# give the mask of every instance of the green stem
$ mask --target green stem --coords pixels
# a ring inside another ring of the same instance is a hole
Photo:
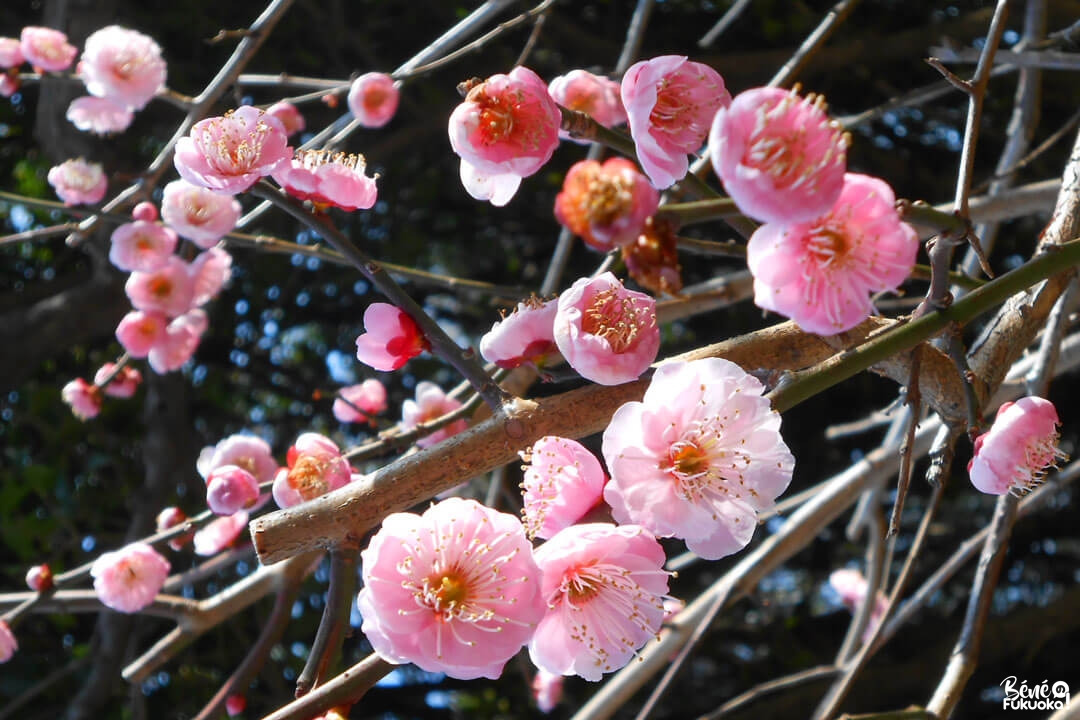
[[[668,204],[661,207],[656,215],[675,220],[682,226],[718,219],[724,219],[740,215],[741,213],[731,198],[727,197],[716,197],[707,199],[681,203]]]

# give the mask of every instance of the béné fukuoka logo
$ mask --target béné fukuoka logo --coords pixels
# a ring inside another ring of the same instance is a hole
[[[1027,680],[1019,681],[1016,676],[1007,676],[1000,684],[1004,691],[1003,710],[1056,710],[1068,707],[1070,702],[1070,687],[1065,681],[1058,681],[1051,684],[1048,680],[1029,685]]]

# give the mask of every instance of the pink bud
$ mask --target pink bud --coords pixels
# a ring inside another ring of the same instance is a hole
[[[95,385],[99,386],[106,395],[114,397],[125,398],[131,397],[136,391],[138,386],[142,381],[141,373],[136,369],[126,365],[113,375],[117,364],[107,361],[95,374],[94,380]],[[112,380],[105,386],[104,381],[112,374]]]
[[[100,412],[102,404],[102,395],[100,390],[94,385],[87,383],[83,378],[76,378],[65,385],[62,390],[62,398],[71,408],[73,414],[80,420],[85,420],[93,418]]]
[[[53,575],[50,567],[46,564],[31,566],[26,575],[26,583],[30,590],[40,593],[50,591],[53,587]]]
[[[429,344],[412,318],[395,306],[385,303],[371,303],[364,313],[365,332],[356,338],[358,360],[378,370],[385,371],[397,370],[409,360],[429,348]]]
[[[153,347],[161,342],[165,337],[168,318],[160,312],[152,312],[132,311],[122,318],[116,330],[116,336],[119,342],[133,358],[143,358],[147,356]]]
[[[279,120],[284,128],[288,137],[305,129],[306,124],[303,116],[297,107],[288,101],[280,101],[275,103],[266,109],[266,114]]]
[[[248,471],[234,465],[225,465],[212,471],[206,482],[207,505],[217,515],[231,515],[239,511],[253,507],[259,499],[259,484],[256,478]]]
[[[234,717],[244,712],[247,706],[246,695],[232,694],[227,697],[225,702],[227,713],[230,717]]]
[[[540,669],[534,677],[532,685],[533,696],[539,710],[546,714],[551,713],[562,699],[564,679],[562,675],[553,673]]]
[[[554,78],[548,85],[549,93],[558,104],[568,109],[585,113],[602,126],[609,128],[627,122],[627,115],[622,103],[619,83],[606,77],[598,76],[582,69],[575,69],[565,75]],[[570,137],[561,130],[559,135],[564,138]],[[585,141],[573,140],[580,143]]]
[[[359,76],[351,85],[347,101],[350,110],[361,126],[369,128],[378,128],[384,126],[393,118],[399,104],[399,92],[392,77],[384,73],[370,72]]]
[[[1010,492],[1019,495],[1032,489],[1041,483],[1048,469],[1068,456],[1058,448],[1059,434],[1057,430],[1059,419],[1053,403],[1040,397],[1031,396],[1001,405],[990,430],[976,438],[974,455],[968,466],[969,476],[976,489],[989,494],[1000,495]]]
[[[156,206],[152,202],[144,201],[137,204],[132,211],[132,218],[137,221],[154,222],[158,221],[158,211]]]
[[[166,507],[156,516],[156,530],[159,532],[166,530],[186,522],[188,518],[184,512],[176,507]],[[168,541],[169,546],[174,550],[180,550],[186,543],[192,539],[194,533],[187,533],[174,538]]]

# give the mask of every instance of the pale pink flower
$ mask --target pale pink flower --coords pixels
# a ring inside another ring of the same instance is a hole
[[[122,105],[116,103],[109,99],[90,96],[85,96],[76,99],[71,102],[66,113],[66,117],[79,131],[88,132],[102,136],[122,132],[130,126],[134,118],[133,113]]]
[[[384,126],[393,118],[399,104],[399,92],[392,77],[384,73],[370,72],[360,76],[352,83],[347,99],[348,107],[361,126],[369,128],[378,128]]]
[[[522,485],[523,495],[522,513],[527,534],[531,538],[551,538],[559,531],[576,523],[601,501],[606,477],[598,459],[587,449],[575,440],[556,436],[545,436],[536,441],[530,449],[521,455],[525,462]]]
[[[558,305],[556,300],[541,301],[534,296],[519,303],[512,313],[493,325],[491,330],[482,337],[479,344],[480,353],[485,360],[507,370],[527,363],[541,370],[550,358],[558,354],[554,338],[554,320]]]
[[[387,393],[383,384],[379,380],[371,378],[366,380],[361,383],[341,388],[338,392],[339,397],[335,399],[332,409],[335,418],[342,422],[352,423],[367,422],[370,416],[383,412],[387,407]]]
[[[116,332],[117,340],[133,358],[144,358],[149,354],[152,348],[164,339],[169,319],[161,312],[152,312],[133,311],[126,314],[119,323]]]
[[[171,506],[163,509],[156,517],[155,521],[156,531],[161,532],[187,522],[188,518],[186,514],[177,507]],[[172,538],[168,542],[169,546],[174,550],[180,551],[185,544],[193,539],[195,532],[188,532]]]
[[[189,269],[193,282],[192,305],[196,307],[201,306],[216,297],[231,277],[232,256],[221,247],[211,247],[198,255],[192,262]]]
[[[436,420],[462,406],[461,402],[449,396],[436,384],[428,381],[422,381],[416,385],[416,399],[403,401],[401,428],[407,430],[414,428],[421,424]],[[436,431],[417,440],[416,444],[422,448],[429,447],[463,431],[468,427],[465,419],[460,418]]]
[[[1048,469],[1068,456],[1058,448],[1059,434],[1057,430],[1059,419],[1054,403],[1040,397],[1031,396],[1001,405],[990,429],[975,440],[974,455],[968,465],[969,476],[975,488],[984,493],[999,495],[1011,492],[1020,495],[1032,489],[1041,483]]]
[[[62,389],[61,393],[63,401],[70,406],[73,414],[80,420],[86,420],[97,416],[101,410],[103,398],[100,389],[81,378],[76,378],[65,385]]]
[[[342,487],[351,481],[351,468],[335,443],[325,436],[315,433],[304,433],[298,437],[295,443],[289,450],[287,456],[288,467],[278,470],[273,483],[272,490],[274,501],[283,509],[315,498]]]
[[[225,194],[233,195],[247,190],[261,178],[270,175],[280,164],[288,162],[291,155],[284,129],[278,120],[251,106],[243,106],[220,117],[209,118],[196,123],[188,136],[180,139],[175,146],[174,163],[182,178],[195,185]]]
[[[449,135],[452,148],[462,159],[461,175],[464,185],[473,197],[492,201],[496,205],[504,205],[513,195],[521,179],[537,172],[550,158],[559,142],[558,135],[562,114],[542,81],[532,70],[518,66],[507,75],[497,74],[471,87],[465,100],[450,114]]]
[[[845,176],[843,190],[829,213],[809,222],[791,224],[767,223],[757,229],[747,245],[747,264],[754,278],[755,304],[790,318],[806,331],[822,335],[831,335],[851,329],[875,311],[870,296],[878,292],[895,289],[911,274],[919,247],[918,235],[910,226],[901,221],[894,206],[895,198],[890,186],[878,178],[850,173]]]
[[[95,374],[94,381],[97,386],[102,388],[103,392],[110,397],[128,398],[134,395],[142,379],[141,373],[135,368],[125,366],[116,371],[116,363],[106,362]],[[106,386],[103,382],[115,371],[113,378]]]
[[[620,83],[605,77],[595,75],[582,69],[575,69],[565,75],[554,78],[548,85],[548,90],[553,99],[560,105],[568,109],[585,113],[602,126],[609,128],[627,122],[627,115],[620,96]],[[570,138],[569,134],[560,129],[560,137],[584,144],[586,142]]]
[[[689,167],[687,155],[698,151],[707,135],[714,116],[719,109],[730,104],[731,98],[720,75],[709,66],[688,60],[685,56],[667,55],[636,63],[627,70],[621,84],[621,95],[628,117],[629,128],[643,170],[657,188],[665,189],[684,177]]]
[[[380,657],[394,664],[412,662],[427,672],[441,672],[457,679],[498,678],[505,663],[525,645],[544,612],[538,567],[520,521],[514,516],[492,510],[472,500],[449,498],[431,506],[423,515],[396,513],[389,515],[361,555],[364,585],[357,600],[363,619],[362,630]]]
[[[167,71],[160,47],[152,38],[137,31],[114,25],[96,31],[87,38],[79,66],[79,73],[91,95],[107,98],[131,110],[141,110],[165,85]]]
[[[532,693],[538,709],[545,714],[551,713],[562,699],[564,679],[562,675],[551,673],[540,668],[532,680]]]
[[[579,279],[560,295],[554,325],[555,341],[562,355],[574,370],[587,379],[602,385],[616,385],[637,379],[655,360],[660,344],[660,334],[656,319],[655,300],[646,294],[629,290],[609,271],[596,277]]]
[[[176,180],[165,186],[162,201],[162,220],[180,235],[190,240],[203,249],[208,249],[234,228],[242,212],[241,204],[234,198],[192,184],[184,180]]]
[[[666,554],[652,533],[638,526],[596,523],[573,526],[563,530],[538,548],[533,555],[541,571],[542,594],[548,609],[529,644],[530,657],[537,667],[561,675],[577,675],[591,681],[599,681],[603,674],[623,667],[646,642],[658,635],[664,615],[663,600],[668,590],[668,573],[663,570]]]
[[[828,582],[839,596],[842,602],[852,613],[856,612],[865,600],[869,592],[868,582],[861,572],[851,569],[842,569],[831,572]],[[864,631],[862,638],[864,642],[871,636],[884,617],[888,607],[888,600],[880,590],[874,594],[874,605]]]
[[[707,559],[718,559],[746,547],[757,525],[757,514],[772,507],[775,499],[789,485],[795,461],[779,433],[781,418],[770,406],[761,383],[732,362],[713,358],[693,361],[664,363],[657,369],[641,402],[628,402],[617,410],[603,435],[602,449],[611,477],[603,492],[617,523],[638,523],[658,536],[684,538],[690,550]]]
[[[90,573],[94,578],[94,589],[100,601],[109,608],[125,613],[135,613],[151,604],[167,578],[170,568],[170,563],[147,543],[135,542],[116,551],[103,553],[91,566]]]
[[[52,589],[54,585],[53,574],[48,564],[41,564],[30,567],[27,572],[25,579],[27,585],[29,589],[35,592],[45,592]]]
[[[394,305],[376,302],[369,305],[364,314],[365,333],[358,336],[356,340],[358,360],[377,370],[384,371],[392,371],[401,368],[406,362],[429,348],[429,343],[413,319]]]
[[[709,149],[713,166],[729,194],[743,213],[760,221],[789,223],[809,221],[828,212],[840,194],[846,169],[846,151],[850,140],[846,132],[828,117],[823,98],[812,94],[802,98],[795,92],[779,88],[757,88],[738,94],[729,106],[718,111],[710,132]]]
[[[322,150],[317,151],[299,150],[290,162],[282,163],[271,175],[289,194],[301,200],[310,200],[317,206],[333,206],[348,211],[372,208],[377,200],[376,178],[365,175],[366,163],[362,155],[338,153]]]
[[[23,57],[34,67],[43,71],[59,72],[68,69],[72,64],[78,51],[76,47],[68,42],[67,34],[54,29],[36,26],[27,26],[22,29],[20,39],[20,47]]]
[[[271,482],[276,476],[279,466],[272,453],[270,445],[264,440],[256,436],[241,434],[234,434],[219,441],[216,445],[204,447],[197,461],[197,470],[204,479],[208,479],[210,475],[215,469],[228,465],[238,466],[248,471],[261,483]]]
[[[47,179],[59,198],[68,206],[97,203],[103,198],[107,190],[108,182],[101,165],[79,158],[69,160],[50,169],[47,175]]]
[[[659,204],[659,193],[631,161],[624,158],[610,158],[602,164],[594,160],[581,161],[572,166],[565,177],[562,190],[556,197],[554,213],[560,223],[579,236],[592,248],[604,252],[630,244],[644,231],[646,220],[656,212]]]
[[[178,238],[175,232],[169,228],[156,223],[138,220],[120,225],[112,232],[109,260],[116,268],[126,271],[154,272],[168,263],[178,243]]]
[[[218,517],[194,533],[193,546],[195,554],[201,556],[212,556],[234,544],[247,528],[250,513],[246,511],[241,511],[231,515]]]
[[[213,469],[206,481],[206,498],[209,509],[217,515],[231,515],[242,510],[246,510],[255,506],[259,499],[259,482],[251,472],[235,465],[225,465]]]
[[[0,618],[0,663],[7,663],[18,649],[18,643],[7,621]]]
[[[167,324],[163,338],[150,349],[147,358],[152,369],[160,375],[180,369],[194,354],[207,327],[206,313],[199,309],[195,309],[175,318]]]
[[[16,68],[23,63],[25,59],[22,53],[20,40],[16,38],[6,37],[0,37],[0,69]]]
[[[306,126],[305,119],[297,107],[291,103],[283,100],[273,104],[266,109],[266,114],[279,120],[283,127],[287,136],[303,131]]]
[[[190,265],[177,256],[171,254],[161,266],[151,271],[142,271],[132,272],[125,284],[125,291],[133,306],[139,310],[160,312],[171,318],[184,314],[191,308],[194,295],[194,284],[190,274]]]

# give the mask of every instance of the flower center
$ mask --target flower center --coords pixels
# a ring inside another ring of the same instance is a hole
[[[290,469],[287,478],[289,482],[306,501],[322,495],[328,491],[329,487],[324,478],[326,468],[323,462],[311,454],[301,454]]]
[[[158,276],[151,279],[148,289],[152,295],[160,299],[164,299],[170,296],[173,290],[173,284],[167,277]]]
[[[571,569],[564,578],[561,590],[572,606],[578,606],[589,601],[600,593],[603,587],[603,576],[595,572],[592,567],[579,568]]]
[[[707,471],[709,464],[709,455],[692,442],[679,442],[672,445],[670,453],[672,464],[674,471],[687,476],[697,476]]]
[[[598,171],[591,174],[586,183],[586,191],[582,199],[583,211],[589,223],[596,225],[610,225],[621,216],[625,215],[632,209],[632,182],[622,174],[611,174]]]
[[[376,86],[372,86],[365,89],[362,101],[364,108],[370,112],[374,112],[383,106],[390,94],[384,88]]]
[[[616,289],[608,289],[597,293],[589,307],[585,310],[582,325],[584,332],[606,340],[615,353],[622,353],[634,347],[638,341],[645,322],[641,317],[634,298],[621,297]]]
[[[827,267],[842,258],[847,252],[849,243],[845,235],[830,227],[823,227],[810,234],[806,248],[809,255],[822,266]]]
[[[464,579],[454,572],[442,576],[441,580],[431,583],[438,588],[434,591],[434,603],[436,611],[441,608],[450,609],[463,604],[467,597],[468,586]]]

